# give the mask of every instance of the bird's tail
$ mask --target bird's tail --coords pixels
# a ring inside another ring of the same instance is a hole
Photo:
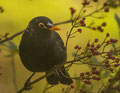
[[[65,67],[62,67],[61,70],[57,70],[57,73],[55,73],[51,75],[46,78],[48,83],[54,85],[58,84],[59,82],[63,84],[69,85],[74,82],[72,80],[70,77],[70,76],[66,70]],[[49,72],[46,72],[47,75]]]

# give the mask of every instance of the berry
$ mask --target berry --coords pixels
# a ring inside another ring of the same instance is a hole
[[[107,32],[106,37],[109,37],[111,35],[108,33]]]
[[[98,44],[96,47],[96,48],[100,48],[102,46]]]
[[[86,72],[87,75],[91,74],[89,73],[91,72]]]
[[[84,73],[80,73],[80,76],[84,76]]]
[[[72,85],[71,86],[72,89],[76,87]]]
[[[70,9],[71,11],[71,15],[72,15],[77,11],[75,9],[71,7]]]
[[[99,81],[100,79],[100,77],[96,77],[96,80]]]
[[[94,27],[91,29],[96,30],[96,28]]]
[[[82,24],[80,25],[84,27],[87,25],[84,23]]]
[[[100,74],[100,71],[96,71],[95,74],[98,75]]]
[[[108,69],[113,73],[113,68]]]
[[[95,42],[98,42],[98,39],[96,37]]]
[[[107,45],[111,43],[110,42],[109,40],[107,41],[106,42]]]
[[[114,79],[110,79],[108,81],[110,82]]]
[[[107,60],[106,59],[105,64],[108,64],[110,62]]]
[[[79,47],[77,44],[74,48],[74,49],[78,49]]]
[[[118,67],[120,64],[114,64],[114,67]]]
[[[109,12],[109,8],[105,8],[104,10],[105,12]]]
[[[116,61],[117,64],[120,60],[120,58],[116,58],[115,62]]]
[[[96,70],[98,68],[95,66],[91,68],[93,69],[91,70]]]
[[[82,19],[85,20],[85,18]]]
[[[117,43],[118,41],[119,40],[115,39],[114,38],[113,43]]]
[[[102,26],[106,26],[107,25],[105,21],[104,23],[103,21]]]
[[[82,29],[78,29],[77,31],[81,33],[82,33]]]
[[[99,0],[94,0],[92,1],[97,2]]]
[[[80,20],[80,23],[83,24],[84,24],[84,20]]]
[[[105,1],[103,5],[104,7],[108,5],[107,1],[106,3]]]
[[[109,68],[110,66],[110,64],[105,64],[105,67]]]
[[[93,76],[92,79],[96,80],[96,76]]]

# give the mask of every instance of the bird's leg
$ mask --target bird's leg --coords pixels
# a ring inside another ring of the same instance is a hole
[[[33,88],[32,87],[30,81],[33,76],[34,76],[35,72],[26,80],[26,81],[24,85],[25,90],[29,90]]]

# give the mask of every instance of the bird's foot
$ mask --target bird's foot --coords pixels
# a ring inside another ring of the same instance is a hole
[[[60,65],[56,65],[52,68],[52,72],[53,70],[54,72],[58,77],[59,75],[58,69],[59,70],[60,69]]]
[[[25,90],[31,90],[33,87],[32,88],[30,80],[27,80],[24,85]]]

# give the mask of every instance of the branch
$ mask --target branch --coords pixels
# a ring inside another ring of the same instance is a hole
[[[0,41],[0,45],[1,44],[7,41],[11,40],[24,32],[25,31],[21,31],[7,38],[5,38],[5,39]]]

